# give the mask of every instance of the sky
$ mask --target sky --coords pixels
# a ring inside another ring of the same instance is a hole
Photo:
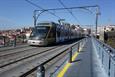
[[[40,10],[40,8],[34,6],[29,3],[25,0],[0,0],[0,30],[8,29],[12,29],[26,27],[33,26],[33,11],[36,10]],[[115,0],[61,0],[67,8],[68,7],[73,7],[86,6],[99,5],[100,9],[100,13],[99,18],[98,25],[102,25],[115,24]],[[56,14],[58,16],[63,19],[65,19],[65,23],[66,22],[73,24],[88,25],[95,25],[95,18],[96,8],[88,8],[92,13],[87,10],[83,9],[79,9],[71,10],[74,15],[76,18],[73,17],[67,10],[59,11],[50,11]],[[54,8],[61,8],[63,7],[59,2],[58,0],[28,0],[40,6],[45,9]],[[57,22],[59,18],[56,17],[47,12],[43,12],[39,17],[37,22],[44,21],[52,21]]]

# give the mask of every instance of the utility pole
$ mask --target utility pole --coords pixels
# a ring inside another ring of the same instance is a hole
[[[66,20],[64,19],[59,19],[58,21],[61,26],[62,24],[62,22]]]
[[[37,21],[36,16],[36,10],[34,10],[34,17],[33,15],[34,21],[34,27],[36,27],[36,19]]]
[[[37,11],[39,10],[34,10],[34,17],[33,15],[34,21],[34,27],[36,27],[38,17],[44,12],[47,10],[41,10],[39,14],[37,14]]]
[[[96,20],[95,25],[96,23],[96,29],[95,33],[97,36],[97,31],[98,19],[98,13],[96,13]]]
[[[99,8],[98,6],[96,9],[96,22],[95,20],[96,29],[95,33],[97,37],[97,32],[98,20],[98,16],[100,15]]]

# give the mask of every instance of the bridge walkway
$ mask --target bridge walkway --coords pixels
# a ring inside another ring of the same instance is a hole
[[[72,62],[73,63],[66,63],[63,68],[62,68],[57,76],[58,77],[107,77],[107,76],[104,72],[102,67],[101,66],[101,62],[100,64],[98,56],[97,54],[94,49],[95,49],[93,45],[92,40],[90,37],[85,44],[80,50],[76,57],[76,58],[73,59]],[[75,53],[73,56],[72,59],[74,56],[75,55],[76,55]]]

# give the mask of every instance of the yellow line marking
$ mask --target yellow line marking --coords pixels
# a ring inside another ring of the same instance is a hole
[[[58,73],[57,77],[63,77],[68,68],[71,66],[71,63],[67,63],[62,70]],[[72,61],[75,60],[75,59],[78,55],[80,53],[76,52],[72,57]],[[81,50],[81,49],[82,48],[78,49]]]
[[[64,67],[59,73],[57,76],[58,77],[63,77],[64,75],[64,74],[70,66],[72,64],[68,63],[64,66]]]

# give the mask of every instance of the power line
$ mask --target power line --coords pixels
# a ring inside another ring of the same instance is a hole
[[[77,17],[72,13],[73,12],[68,9],[66,10],[73,16],[76,21],[77,19],[77,21],[80,25],[79,19],[78,21]],[[65,8],[66,8],[66,7],[62,1],[60,0],[58,0],[61,5]]]
[[[87,11],[87,8],[96,7],[100,7],[96,5],[92,6],[87,6],[75,7],[63,8],[56,8],[48,9],[44,9],[44,11],[55,10],[59,10],[72,9],[79,9],[77,8],[82,9],[84,9],[84,7]],[[39,11],[43,11],[43,9],[41,10],[37,10]]]
[[[24,0],[26,1],[32,5],[41,9],[43,9],[40,11],[44,10],[45,10],[45,9],[34,3],[28,0]],[[62,19],[58,16],[54,14],[56,13],[53,13],[48,10],[45,12],[47,12],[56,17],[60,19]]]

